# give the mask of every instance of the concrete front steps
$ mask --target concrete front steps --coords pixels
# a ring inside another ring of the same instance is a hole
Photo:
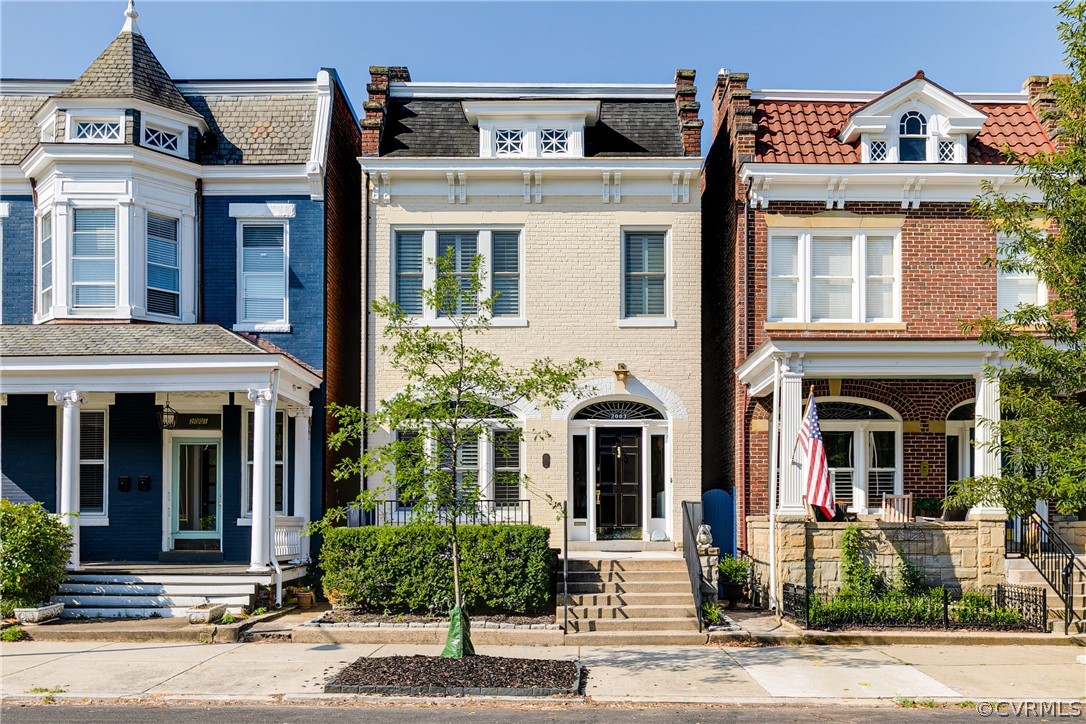
[[[1036,568],[1027,558],[1005,558],[1005,568],[1008,584],[1044,589],[1047,593],[1046,600],[1050,631],[1062,631],[1065,612],[1064,605],[1061,599]],[[1072,622],[1069,633],[1086,633],[1086,582],[1080,572],[1072,583],[1072,608],[1077,617]],[[1085,556],[1076,556],[1082,561]]]
[[[62,618],[140,618],[185,616],[188,608],[205,603],[225,603],[230,613],[240,613],[243,608],[253,608],[259,581],[250,576],[198,575],[156,575],[72,573],[60,587],[58,594],[51,600],[65,604]]]
[[[569,608],[565,642],[569,645],[681,645],[705,643],[708,634],[698,632],[698,620],[684,560],[679,556],[641,558],[634,555],[571,560],[569,564]],[[558,597],[557,620],[563,621],[562,591],[560,586]]]

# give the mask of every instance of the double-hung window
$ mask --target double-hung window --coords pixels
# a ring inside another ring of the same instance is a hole
[[[287,320],[287,224],[282,222],[240,222],[241,247],[240,264],[240,323],[250,323],[286,324]]]
[[[509,430],[496,429],[493,434],[492,447],[493,497],[497,506],[518,506],[521,496],[521,464],[520,445],[518,437]]]
[[[898,319],[899,276],[898,267],[898,238],[896,232],[796,232],[772,233],[769,239],[768,268],[767,318],[772,322],[892,322]]]
[[[180,258],[178,240],[178,219],[152,213],[147,214],[147,312],[172,317],[178,317],[180,313]]]
[[[74,307],[89,308],[107,308],[116,306],[117,225],[115,209],[75,208],[73,212],[72,257],[72,301]]]
[[[107,413],[103,410],[82,410],[79,416],[79,503],[81,516],[106,516],[106,511],[107,424]]]
[[[663,231],[625,231],[623,237],[623,316],[627,318],[644,317],[665,317],[667,313],[667,233]]]
[[[391,286],[394,299],[406,315],[441,324],[440,318],[452,315],[473,315],[479,312],[478,300],[469,295],[459,298],[453,309],[437,310],[423,300],[423,289],[432,287],[438,273],[437,258],[449,255],[452,264],[445,272],[456,279],[461,290],[466,291],[471,288],[474,275],[479,274],[483,279],[480,290],[480,298],[494,297],[494,303],[490,312],[495,324],[518,324],[523,314],[523,269],[521,233],[518,229],[452,229],[400,229],[393,233]],[[478,269],[472,267],[477,256],[481,260]]]
[[[277,410],[275,416],[274,457],[274,510],[277,515],[285,515],[286,445],[286,413],[282,410]],[[246,486],[243,492],[243,513],[246,518],[252,516],[253,487],[254,416],[254,411],[248,410],[246,417],[245,432],[246,444],[244,461]]]
[[[53,303],[54,265],[53,218],[52,213],[48,212],[41,217],[38,258],[39,262],[39,314],[46,315],[52,312]]]
[[[1045,288],[1034,270],[1026,269],[1019,269],[1013,270],[999,269],[997,280],[997,294],[998,314],[1004,315],[1014,312],[1021,304],[1032,305],[1044,304],[1046,300]],[[1002,258],[1008,258],[1003,251],[1006,240],[1001,235],[997,240],[997,247]],[[1019,256],[1018,261],[1025,263],[1026,259]]]

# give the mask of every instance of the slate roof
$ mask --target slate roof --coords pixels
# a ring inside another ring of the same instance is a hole
[[[787,101],[763,99],[751,102],[755,108],[754,121],[758,126],[755,139],[755,161],[787,163],[860,163],[860,143],[846,144],[837,139],[852,112],[866,104],[832,101]],[[997,165],[1007,163],[1002,151],[1005,146],[1027,157],[1052,149],[1051,142],[1028,103],[1009,103],[995,104],[977,103],[973,106],[989,116],[978,134],[970,141],[968,163],[972,164]]]
[[[187,355],[210,354],[263,354],[268,353],[248,339],[221,326],[208,324],[164,325],[119,323],[108,324],[0,325],[0,354],[6,357],[98,356],[109,355]]]
[[[205,120],[217,139],[214,147],[201,147],[199,162],[207,165],[245,164],[305,163],[309,157],[318,98],[314,95],[245,96],[231,95],[189,95],[188,100]]]
[[[397,157],[477,157],[479,153],[478,129],[466,120],[461,105],[461,99],[394,98],[389,100],[379,155]],[[585,127],[585,157],[684,156],[682,138],[674,100],[639,100],[601,99],[600,118],[596,125]]]
[[[21,96],[9,95],[0,97],[0,164],[17,164],[34,148],[38,141],[38,129],[32,118],[48,98],[44,96]]]
[[[135,98],[175,111],[196,116],[195,111],[176,87],[140,33],[122,31],[75,81],[56,97],[61,98],[100,98],[104,99]]]

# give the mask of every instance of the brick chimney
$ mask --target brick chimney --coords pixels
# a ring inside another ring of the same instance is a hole
[[[411,82],[410,74],[407,67],[399,66],[370,66],[371,81],[367,86],[368,100],[363,103],[365,117],[361,120],[362,136],[362,155],[367,156],[377,156],[379,152],[381,134],[388,102],[390,82]]]
[[[739,167],[744,163],[754,160],[757,125],[754,120],[755,109],[751,102],[752,93],[747,87],[749,75],[745,73],[722,71],[717,77],[713,95],[714,136],[727,133],[727,144],[730,149],[734,172],[738,173]],[[742,191],[737,186],[737,194],[742,195]]]
[[[699,118],[700,103],[695,100],[697,90],[694,84],[696,71],[689,69],[678,69],[675,73],[675,99],[684,149],[684,156],[701,156],[701,130],[704,122]]]
[[[1050,76],[1039,75],[1029,76],[1023,84],[1022,89],[1027,95],[1028,101],[1041,123],[1046,133],[1058,150],[1064,140],[1057,134],[1057,122],[1052,116],[1055,106],[1056,93],[1053,86],[1060,82],[1066,82],[1070,80],[1070,75],[1055,74]]]

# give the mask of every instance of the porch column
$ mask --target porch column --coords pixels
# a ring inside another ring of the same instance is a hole
[[[248,389],[248,399],[254,402],[252,515],[250,572],[262,572],[270,569],[270,559],[271,511],[272,507],[270,478],[273,473],[269,455],[269,433],[273,425],[272,391],[263,387],[262,389]]]
[[[311,489],[311,426],[312,406],[293,409],[289,413],[295,420],[293,516],[302,518],[307,524],[310,519]],[[309,561],[310,537],[303,535],[300,540],[300,560]]]
[[[1001,414],[999,380],[985,375],[983,371],[977,375],[976,384],[975,406],[974,471],[977,476],[1000,476],[1002,464],[1000,450],[987,448],[991,443],[998,440],[997,431],[991,423],[1000,421]],[[987,501],[970,509],[970,518],[976,514],[1006,516],[1006,510],[996,501]]]
[[[780,489],[777,512],[782,515],[807,517],[803,501],[802,461],[795,444],[802,423],[803,407],[803,383],[802,364],[797,360],[785,359],[782,364],[780,392],[780,412],[779,463]]]
[[[58,509],[62,521],[72,529],[73,541],[68,567],[72,570],[78,570],[80,565],[80,546],[79,513],[80,489],[79,485],[80,433],[80,407],[84,401],[81,395],[76,389],[63,393],[58,391],[53,394],[55,402],[62,405],[60,482],[60,497]]]

